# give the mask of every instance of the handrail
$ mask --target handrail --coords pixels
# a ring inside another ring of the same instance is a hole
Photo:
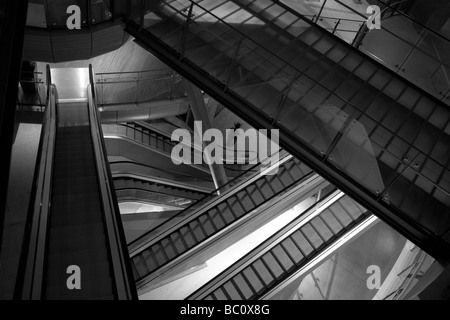
[[[310,17],[314,18],[317,17],[318,19],[322,19],[339,20],[343,21],[360,22],[366,22],[366,20],[359,20],[344,18],[340,18],[324,16],[310,15],[302,15],[305,17]]]
[[[167,93],[169,93],[169,100],[179,98],[174,94],[175,86],[181,79],[180,75],[172,71],[170,73],[151,75],[145,76],[145,73],[156,72],[160,70],[164,71],[167,69],[154,69],[156,70],[151,70],[139,72],[125,72],[103,73],[99,73],[95,75],[102,77],[95,82],[101,89],[101,103],[97,104],[102,106],[126,104],[133,103],[142,103],[154,101],[154,97]],[[135,83],[135,97],[125,102],[117,102],[113,103],[109,102],[105,102],[105,95],[104,90],[110,86],[122,84],[123,83]],[[150,81],[150,80],[155,82],[155,84],[163,84],[161,88],[156,88],[156,93],[153,93],[153,98],[145,98],[139,99],[140,87],[140,83],[144,81]],[[130,76],[122,78],[103,78],[104,75],[122,75],[122,74],[126,75],[133,74],[137,76]],[[185,97],[184,95],[180,95],[179,97]],[[167,83],[167,87],[163,85]],[[140,77],[142,73],[144,76]],[[171,71],[168,68],[167,71]]]
[[[125,83],[142,81],[147,80],[152,80],[156,81],[163,80],[170,80],[176,78],[172,76],[160,76],[162,77],[157,77],[153,78],[149,77],[150,78],[118,78],[117,80],[111,79],[102,79],[96,82],[96,83],[101,85],[106,84],[110,84]]]
[[[131,173],[120,173],[113,176],[114,181],[121,180],[131,180],[139,182],[148,183],[151,185],[155,185],[172,188],[176,190],[180,190],[194,193],[204,195],[210,191],[206,190],[188,186],[184,184],[179,184],[168,181],[164,181],[164,180],[147,176]],[[136,186],[125,186],[123,187],[116,187],[115,190],[134,189],[139,190],[137,189],[147,190],[156,193],[161,194],[174,195],[163,191],[151,190]]]
[[[47,232],[50,210],[52,177],[57,125],[57,109],[56,107],[57,95],[56,87],[52,86],[50,68],[47,64],[47,105],[43,122],[37,157],[31,194],[25,227],[17,280],[14,296],[15,299],[33,300],[37,300],[42,298]]]
[[[411,285],[414,285],[414,280],[416,279],[416,275],[420,272],[426,272],[430,266],[426,267],[423,269],[425,261],[430,257],[423,250],[416,246],[410,250],[410,252],[418,248],[418,251],[415,255],[412,262],[408,260],[409,266],[403,267],[401,272],[396,271],[398,279],[392,282],[396,284],[392,287],[397,289],[391,289],[390,293],[381,298],[381,300],[396,300],[408,294],[411,289]],[[405,272],[409,270],[408,274]]]
[[[88,96],[89,118],[98,176],[100,193],[102,198],[103,213],[107,234],[111,261],[114,275],[117,299],[122,300],[137,300],[138,297],[126,244],[124,231],[121,222],[120,212],[114,188],[112,175],[107,160],[107,152],[103,137],[102,129],[95,100],[95,92],[92,65],[89,65],[89,73],[90,83],[88,87]]]
[[[155,195],[159,196],[164,197],[163,200],[158,200],[152,199],[150,200],[143,197],[135,196],[134,198],[145,202],[145,200],[157,203],[157,204],[174,206],[180,208],[180,210],[184,210],[186,208],[182,206],[194,202],[198,204],[197,199],[184,196],[179,196],[171,194],[158,191],[155,191],[138,187],[124,187],[116,189],[116,192],[123,192],[134,191],[146,193],[151,195]],[[183,202],[182,204],[176,203],[180,201]],[[129,201],[129,199],[125,199],[125,201]]]
[[[235,149],[233,144],[233,149],[230,148],[219,144],[217,144],[218,147],[223,149],[224,153],[227,151],[232,151],[237,153],[241,153],[244,152],[246,156],[247,155],[253,154],[256,158],[248,159],[248,161],[257,161],[258,157],[258,153],[253,151],[243,150],[239,150]],[[139,126],[154,132],[155,133],[164,137],[172,142],[176,142],[169,137],[168,134],[159,130],[155,129],[149,125],[146,124],[141,122],[133,122],[135,123]],[[132,127],[128,124],[117,124],[123,126],[124,126],[128,128],[136,130],[136,129]],[[227,158],[223,158],[222,160],[225,165],[226,159]],[[236,161],[241,159],[238,159],[236,156]],[[245,158],[244,161],[247,161],[247,158]],[[195,145],[194,143],[194,147],[195,149]],[[143,131],[142,134],[144,134]]]
[[[146,164],[141,163],[132,161],[112,161],[111,160],[110,165],[123,164],[130,164],[145,167],[152,169],[154,169],[168,173],[170,173],[172,176],[174,172],[160,168]],[[181,175],[185,176],[189,178],[197,179],[198,180],[202,180],[206,182],[213,182],[213,180],[209,180],[204,178],[193,176],[191,176],[187,174],[181,172],[177,172],[177,175]]]

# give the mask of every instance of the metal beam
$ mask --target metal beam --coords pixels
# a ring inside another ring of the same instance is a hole
[[[185,79],[183,79],[187,94],[190,101],[191,107],[192,112],[196,121],[202,121],[202,126],[203,130],[207,130],[212,128],[211,122],[207,110],[203,95],[198,87],[194,86],[192,83]],[[211,163],[213,164],[209,164],[210,171],[215,184],[216,190],[223,186],[227,184],[228,180],[225,170],[223,165],[215,163]],[[203,135],[203,132],[197,133]]]

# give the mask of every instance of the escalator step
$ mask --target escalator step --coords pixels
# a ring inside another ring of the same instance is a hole
[[[73,185],[69,184],[64,186],[65,187],[60,187],[60,188],[57,193],[58,195],[75,194],[94,193],[98,193],[98,186],[95,184],[90,184],[84,183],[86,184]]]
[[[96,175],[96,168],[91,165],[87,165],[83,167],[85,168],[75,169],[77,168],[71,169],[72,168],[65,170],[63,169],[62,171],[58,170],[55,174],[55,180],[57,180],[63,178],[81,177],[88,176],[90,177]]]
[[[69,235],[85,236],[90,235],[97,235],[104,234],[104,227],[103,223],[98,223],[94,224],[77,226],[69,226],[65,227],[51,228],[50,233],[50,239],[56,238],[57,239],[61,239]]]
[[[102,223],[103,221],[102,212],[100,211],[89,212],[88,210],[80,211],[76,214],[77,211],[72,210],[73,214],[67,214],[69,210],[65,210],[66,214],[61,214],[57,210],[53,210],[52,213],[53,215],[50,226],[53,228],[69,226],[85,225],[93,223]]]
[[[100,204],[97,200],[92,202],[86,202],[73,204],[69,203],[56,204],[52,203],[52,212],[57,212],[58,216],[69,215],[76,215],[80,213],[80,211],[93,212],[102,212],[102,209]]]
[[[113,286],[113,280],[109,277],[100,278],[95,276],[93,279],[83,276],[83,272],[82,270],[81,285],[81,290],[69,290],[66,285],[66,282],[61,286],[50,286],[46,288],[46,293],[45,298],[51,300],[78,300],[97,299],[97,297],[108,297],[112,295],[114,289]],[[66,275],[66,279],[67,281],[67,273]]]
[[[63,239],[53,239],[49,244],[49,249],[51,253],[55,256],[60,253],[74,253],[81,250],[91,248],[89,247],[94,247],[98,249],[107,250],[107,246],[104,234],[103,235],[92,236],[86,237],[87,236],[79,237],[75,237],[69,236]]]
[[[60,147],[55,150],[55,156],[58,160],[58,158],[70,157],[70,158],[79,156],[86,154],[92,154],[92,148],[89,146],[82,146],[74,145],[72,146],[68,146]]]
[[[80,268],[82,278],[86,276],[89,277],[95,276],[94,273],[101,274],[103,278],[109,278],[110,274],[109,263],[107,262],[99,262],[99,263],[88,265],[78,265]],[[51,272],[47,278],[47,285],[50,287],[65,286],[68,275],[66,272],[67,268],[58,268],[54,269],[51,269]]]
[[[70,177],[70,179],[64,176],[58,177],[54,177],[53,182],[53,188],[57,189],[58,188],[65,186],[74,185],[72,186],[82,185],[86,185],[87,181],[91,182],[95,180],[95,182],[97,178],[96,171],[94,175],[94,173],[90,173],[89,175]]]
[[[80,142],[84,142],[85,143],[91,141],[91,135],[89,134],[83,134],[79,135],[74,135],[58,136],[56,139],[56,145],[59,146],[67,144],[73,144],[78,145],[82,143]]]
[[[55,163],[54,168],[53,170],[58,172],[63,171],[61,172],[68,171],[79,170],[84,169],[88,166],[92,166],[94,162],[93,163],[93,159],[85,158],[87,159],[77,159],[74,161],[59,161]]]
[[[52,204],[57,206],[58,205],[70,204],[75,203],[73,204],[82,203],[86,201],[90,203],[92,203],[99,200],[99,194],[90,192],[90,193],[68,194],[63,194],[59,193],[57,196],[56,194],[52,196]]]
[[[51,253],[48,256],[48,270],[51,274],[54,270],[58,270],[61,268],[66,268],[70,265],[77,265],[81,267],[84,266],[88,266],[94,264],[103,263],[109,261],[107,252],[106,248],[90,248],[88,249],[75,251],[71,252]]]

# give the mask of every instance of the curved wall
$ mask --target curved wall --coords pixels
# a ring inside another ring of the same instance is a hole
[[[120,23],[102,23],[101,25],[93,26],[89,29],[74,30],[62,29],[44,29],[31,27],[27,27],[25,34],[23,53],[23,60],[38,61],[42,62],[53,63],[89,59],[115,50],[121,47],[129,37]]]

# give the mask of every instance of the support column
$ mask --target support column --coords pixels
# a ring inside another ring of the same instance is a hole
[[[193,114],[196,121],[202,121],[202,130],[204,131],[212,128],[210,119],[207,110],[203,95],[199,89],[186,79],[183,79],[186,91],[191,105],[191,109]],[[218,188],[226,184],[228,181],[223,165],[214,163],[209,165],[210,171],[215,184],[215,187]],[[198,134],[203,136],[203,132],[198,132]],[[206,147],[205,141],[203,146]]]

